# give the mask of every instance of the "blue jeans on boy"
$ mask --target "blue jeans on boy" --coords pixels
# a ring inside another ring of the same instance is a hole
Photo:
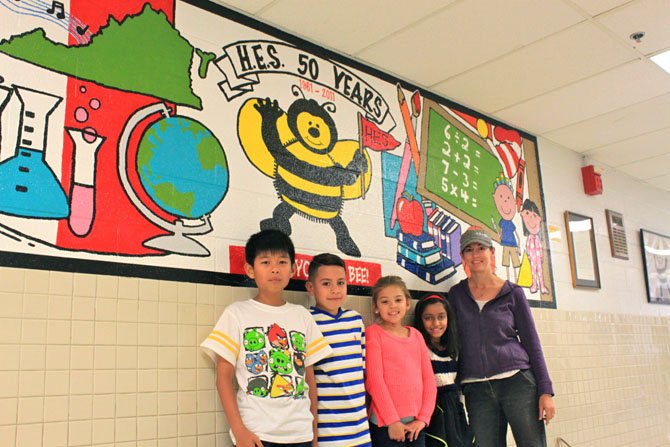
[[[372,447],[425,447],[425,430],[422,430],[415,441],[410,441],[406,440],[401,442],[390,439],[387,426],[379,427],[372,422],[369,424]]]
[[[546,438],[544,422],[538,419],[539,411],[538,407],[539,401],[535,378],[530,370],[523,370],[511,377],[503,379],[463,384],[462,389],[466,402],[470,425],[475,437],[476,447],[506,447],[507,424],[510,425],[517,447],[546,447]]]

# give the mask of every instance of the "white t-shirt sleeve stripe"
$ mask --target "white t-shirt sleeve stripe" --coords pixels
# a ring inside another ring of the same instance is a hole
[[[324,337],[321,337],[312,343],[307,346],[307,356],[314,356],[318,352],[325,348],[329,347],[328,343]]]
[[[213,333],[206,338],[214,341],[218,343],[229,350],[236,358],[239,353],[239,345],[235,344],[230,338],[222,334],[221,335]]]

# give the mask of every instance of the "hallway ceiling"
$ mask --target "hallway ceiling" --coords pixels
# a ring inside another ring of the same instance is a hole
[[[347,0],[325,1],[277,0],[218,0],[218,2],[293,34],[360,61],[476,110],[586,156],[589,162],[606,169],[613,168],[665,191],[670,191],[670,76],[647,58],[670,48],[670,0],[452,0]],[[646,33],[640,42],[631,39],[630,34],[641,31]]]

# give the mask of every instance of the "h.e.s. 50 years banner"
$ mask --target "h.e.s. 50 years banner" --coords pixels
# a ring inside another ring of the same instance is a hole
[[[495,239],[498,273],[527,288],[532,305],[555,306],[536,138],[341,56],[206,1],[130,0],[121,2],[0,0],[0,261],[4,265],[242,285],[243,244],[251,233],[271,227],[290,234],[298,251],[298,279],[304,279],[311,255],[330,250],[346,259],[351,285],[367,287],[383,274],[401,275],[413,290],[444,290],[463,274],[459,249],[460,234],[471,226],[481,227]]]

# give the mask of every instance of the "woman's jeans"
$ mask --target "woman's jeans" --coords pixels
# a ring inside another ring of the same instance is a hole
[[[523,370],[511,377],[503,379],[463,384],[462,389],[464,395],[471,428],[475,436],[475,442],[477,447],[506,447],[507,424],[510,425],[517,447],[546,447],[546,437],[544,424],[542,420],[538,420],[539,412],[538,406],[539,402],[535,378],[530,370]]]
[[[401,442],[390,439],[387,426],[379,427],[372,422],[369,424],[370,428],[371,443],[373,447],[425,447],[425,430],[422,430],[416,440],[411,442],[406,440],[406,441]]]

